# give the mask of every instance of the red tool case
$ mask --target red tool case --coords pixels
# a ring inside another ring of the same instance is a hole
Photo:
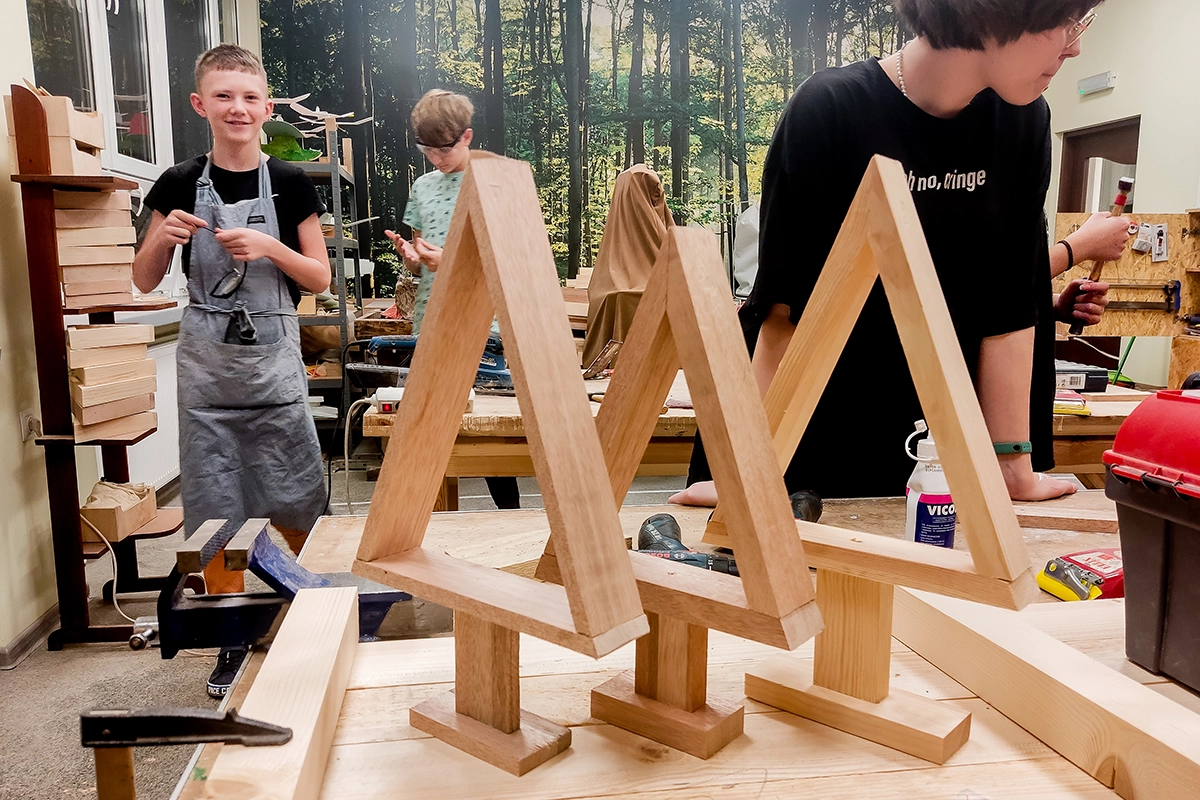
[[[1143,401],[1120,427],[1113,446],[1102,458],[1107,466],[1106,495],[1116,502],[1125,572],[1126,654],[1131,661],[1155,673],[1163,674],[1200,691],[1200,391],[1161,391]]]

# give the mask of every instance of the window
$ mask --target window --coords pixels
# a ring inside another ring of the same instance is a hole
[[[108,44],[112,82],[116,131],[116,149],[119,154],[150,163],[155,163],[154,132],[155,118],[151,103],[150,88],[150,70],[148,54],[145,0],[113,0],[107,8]]]
[[[70,97],[77,108],[94,111],[96,104],[87,21],[83,0],[28,0],[27,7],[36,82],[53,94]]]
[[[211,14],[206,0],[164,0],[165,12],[167,66],[171,109],[173,160],[177,163],[204,153],[210,149],[210,130],[206,121],[194,112],[189,99],[194,87],[194,68],[197,57],[211,46]]]

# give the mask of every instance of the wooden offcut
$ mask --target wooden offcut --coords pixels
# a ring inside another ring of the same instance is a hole
[[[269,747],[247,747],[228,743],[222,749],[206,781],[207,796],[214,798],[275,798],[279,800],[314,800],[319,796],[337,721],[355,657],[358,641],[358,591],[356,587],[301,589],[293,600],[256,680],[239,711],[244,716],[292,729],[292,739],[284,745]]]
[[[83,209],[95,211],[114,210],[122,210],[127,212],[131,210],[131,195],[129,191],[122,190],[107,192],[91,192],[54,190],[54,205],[56,209]]]
[[[101,440],[133,439],[144,433],[152,431],[157,427],[157,414],[152,410],[88,425],[80,424],[77,419],[73,421],[74,440],[78,443]]]
[[[132,280],[124,278],[68,283],[63,283],[63,294],[68,298],[68,302],[75,302],[76,298],[108,294],[119,293],[128,296],[132,301]]]
[[[90,228],[117,227],[130,226],[131,216],[129,209],[111,208],[89,209],[76,209],[58,208],[55,212],[55,225],[58,230]]]
[[[132,244],[136,243],[136,234],[134,228],[127,221],[126,225],[114,227],[85,227],[61,229],[57,233],[57,239],[60,247],[119,245]]]
[[[130,246],[59,246],[58,251],[59,262],[60,266],[72,266],[132,263],[135,255],[134,248]]]
[[[102,345],[94,348],[76,349],[67,348],[67,359],[68,367],[73,370],[93,366],[145,360],[148,355],[148,346],[144,344],[115,345],[117,346]]]
[[[70,388],[72,402],[83,408],[104,403],[112,402],[134,396],[155,392],[157,388],[157,377],[153,373],[146,376],[89,385],[71,381]]]
[[[127,285],[132,283],[132,263],[124,264],[105,264],[74,266],[60,267],[60,279],[65,284],[95,283],[93,282],[123,280]]]
[[[155,409],[155,394],[144,394],[115,401],[91,406],[84,408],[73,402],[71,408],[74,419],[78,425],[87,426],[132,415]]]
[[[1183,706],[1025,623],[1018,614],[930,594],[899,590],[897,598],[895,634],[899,640],[1089,774],[1125,798],[1182,798],[1194,796],[1200,781],[1200,717]]]
[[[154,329],[152,325],[134,324],[102,324],[98,325],[71,326],[67,330],[67,343],[70,351],[152,343],[154,339]]]

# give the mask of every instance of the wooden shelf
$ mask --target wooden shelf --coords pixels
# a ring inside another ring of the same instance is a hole
[[[77,447],[92,446],[131,446],[141,441],[157,431],[157,426],[129,436],[112,439],[100,439],[81,442],[75,441],[74,436],[62,435],[46,435],[35,438],[35,443],[40,446],[55,443],[73,442]]]
[[[136,182],[110,175],[87,175],[81,176],[34,174],[14,174],[9,176],[13,182],[22,183],[48,184],[57,187],[71,190],[88,189],[100,191],[133,190],[139,188]]]
[[[175,300],[154,298],[122,304],[79,307],[63,306],[63,313],[76,315],[104,313],[150,311],[162,310],[176,307],[179,303]]]

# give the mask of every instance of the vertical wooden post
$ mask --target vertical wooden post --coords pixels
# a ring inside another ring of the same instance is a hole
[[[817,601],[825,621],[825,629],[815,637],[814,684],[873,703],[878,703],[888,696],[890,685],[890,661],[893,597],[894,586],[829,570],[817,570]]]
[[[742,704],[707,697],[707,657],[708,629],[653,612],[646,612],[651,632],[636,641],[635,669],[613,678],[592,691],[590,712],[596,718],[701,758],[709,758],[744,731],[744,708]]]
[[[520,727],[519,659],[519,634],[467,614],[455,612],[455,645],[456,661],[455,706],[457,713],[471,717],[504,733],[511,733]]]
[[[136,792],[134,778],[134,770],[133,751],[131,747],[100,747],[93,749],[96,775],[98,800],[136,800]]]
[[[427,700],[410,709],[410,725],[518,777],[570,747],[571,730],[520,708],[519,669],[519,633],[466,613],[455,611],[455,690]]]

